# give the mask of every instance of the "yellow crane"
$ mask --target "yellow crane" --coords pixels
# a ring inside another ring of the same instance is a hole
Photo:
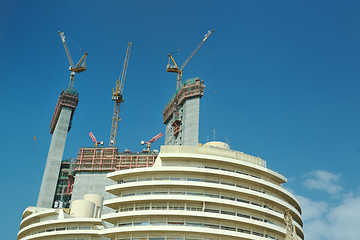
[[[77,64],[74,67],[74,63],[71,56],[70,52],[66,43],[64,32],[62,32],[58,31],[62,40],[63,45],[65,49],[70,65],[69,69],[71,72],[69,84],[68,89],[73,89],[73,86],[75,78],[75,74],[78,73],[85,71],[86,71],[86,59],[88,54],[86,51],[83,55]]]
[[[117,134],[118,124],[120,120],[119,116],[120,108],[121,103],[124,102],[123,95],[122,97],[124,86],[127,70],[129,59],[132,44],[133,43],[129,42],[127,48],[127,50],[121,75],[117,81],[116,82],[116,86],[114,90],[113,88],[113,93],[112,100],[115,101],[114,111],[112,120],[112,124],[110,138],[109,144],[110,148],[115,146]]]
[[[197,47],[189,56],[184,62],[181,66],[180,69],[171,55],[171,54],[168,55],[169,59],[167,67],[167,72],[173,72],[177,73],[177,88],[175,89],[179,89],[181,86],[181,79],[184,67],[186,66],[200,48],[214,31],[214,29],[212,29],[207,32],[202,40]],[[170,59],[171,61],[173,64],[170,63]]]

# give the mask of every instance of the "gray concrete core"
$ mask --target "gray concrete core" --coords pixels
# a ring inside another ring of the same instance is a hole
[[[98,194],[104,197],[104,200],[113,199],[115,196],[105,191],[105,187],[116,184],[115,182],[107,178],[107,172],[77,172],[75,176],[75,181],[73,187],[72,196],[71,201],[82,199],[84,195],[89,193]],[[115,212],[114,210],[104,206],[102,211],[102,215]]]
[[[183,119],[182,123],[183,131],[183,144],[181,145],[197,146],[199,141],[198,136],[199,138],[199,115],[200,103],[200,99],[201,98],[197,97],[196,98],[188,99],[185,101],[181,110],[182,112],[183,110]]]
[[[62,159],[66,141],[72,109],[64,106],[61,111],[59,118],[54,131],[52,137],[48,154],[44,173],[38,198],[37,207],[52,208],[54,198],[60,169]]]
[[[174,120],[174,116],[168,121],[166,125],[165,138],[165,145],[180,145],[197,146],[198,142],[199,134],[199,121],[200,101],[200,97],[195,97],[190,99],[186,99],[183,104],[179,108],[179,116],[181,120],[180,131],[177,136],[173,136],[173,129],[171,125]]]

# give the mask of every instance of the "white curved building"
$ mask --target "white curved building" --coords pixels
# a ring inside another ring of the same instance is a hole
[[[153,167],[124,170],[110,173],[108,177],[117,183],[105,189],[116,196],[112,199],[104,201],[104,205],[117,211],[103,216],[103,220],[114,225],[114,227],[100,230],[100,236],[118,240],[202,240],[271,239],[305,239],[302,227],[301,210],[299,203],[293,195],[282,187],[282,183],[287,182],[285,177],[267,168],[264,160],[244,153],[231,150],[227,144],[218,142],[211,142],[199,147],[170,145],[162,146],[160,153]],[[292,217],[291,227],[296,233],[294,238],[286,238],[291,235],[284,220],[285,211],[289,212]]]
[[[83,200],[79,200],[73,201],[71,209],[59,209],[31,207],[26,208],[23,214],[23,218],[20,225],[20,230],[17,237],[18,240],[100,240],[104,239],[99,236],[99,230],[103,228],[103,225],[100,217],[101,213],[103,199],[100,195],[92,194],[85,195]]]

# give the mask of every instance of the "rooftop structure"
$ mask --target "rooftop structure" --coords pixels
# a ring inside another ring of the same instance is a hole
[[[119,153],[118,148],[112,147],[98,148],[94,147],[86,148],[87,147],[79,149],[78,157],[76,158],[75,169],[76,172],[82,172],[87,171],[91,172],[96,171],[102,171],[106,172],[126,169],[146,167],[152,166],[158,153],[149,151],[134,153],[129,150]]]

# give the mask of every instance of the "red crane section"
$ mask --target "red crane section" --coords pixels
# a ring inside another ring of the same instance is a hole
[[[94,142],[96,148],[98,145],[98,144],[102,145],[105,143],[102,141],[98,142],[96,138],[92,132],[89,132],[89,135],[93,142]]]
[[[157,135],[153,137],[153,138],[146,142],[145,141],[141,141],[142,146],[143,145],[146,144],[147,146],[147,151],[150,151],[151,146],[151,142],[152,143],[156,141],[163,136],[163,133],[162,132]]]

